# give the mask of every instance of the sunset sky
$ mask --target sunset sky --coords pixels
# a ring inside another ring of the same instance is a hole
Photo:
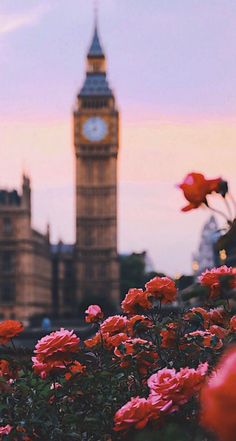
[[[236,0],[99,0],[99,33],[107,56],[109,81],[115,92],[121,116],[121,137],[119,163],[119,252],[147,250],[155,268],[171,275],[191,271],[191,254],[197,250],[201,228],[209,216],[208,210],[201,209],[187,213],[179,212],[186,202],[176,186],[189,171],[200,171],[212,178],[221,176],[229,180],[232,192],[236,195]],[[22,170],[31,175],[33,194],[33,225],[44,232],[48,220],[51,225],[52,240],[75,241],[74,166],[74,155],[72,139],[72,113],[76,95],[84,79],[85,57],[93,32],[93,0],[0,0],[0,188],[20,187]]]

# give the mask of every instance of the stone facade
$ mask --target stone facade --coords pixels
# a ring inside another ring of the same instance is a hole
[[[51,314],[51,258],[49,238],[49,232],[43,235],[33,229],[31,223],[31,198],[30,179],[23,175],[22,193],[20,194],[15,190],[11,191],[3,190],[0,191],[0,300],[1,304],[0,313],[2,318],[16,318],[23,321],[36,314]]]

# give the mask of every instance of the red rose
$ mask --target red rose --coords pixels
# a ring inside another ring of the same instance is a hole
[[[116,315],[106,319],[101,325],[101,330],[102,334],[108,333],[111,336],[121,332],[125,331],[126,327],[127,318],[120,315]]]
[[[22,323],[20,321],[10,320],[6,320],[0,323],[0,344],[4,344],[8,343],[11,339],[18,335],[18,334],[24,330]]]
[[[88,323],[92,323],[97,322],[102,319],[104,315],[100,307],[101,306],[95,305],[90,305],[85,312],[86,315],[85,320]]]
[[[201,285],[209,287],[210,291],[209,298],[213,299],[217,298],[220,294],[221,282],[222,277],[227,276],[231,276],[232,278],[231,282],[230,283],[231,288],[232,288],[236,287],[236,278],[235,271],[232,267],[228,267],[225,265],[220,267],[205,271],[199,278]]]
[[[145,286],[146,290],[156,298],[158,299],[164,304],[170,303],[176,300],[176,294],[177,290],[174,281],[167,277],[155,277],[149,281]]]
[[[118,431],[127,430],[131,428],[140,429],[144,428],[147,424],[149,420],[151,410],[151,406],[148,400],[144,398],[136,397],[135,398],[131,398],[131,400],[125,404],[122,408],[117,411],[114,418],[115,425],[113,430]]]
[[[142,290],[143,289],[139,289],[133,288],[135,289],[130,289],[126,295],[125,299],[122,301],[121,306],[122,310],[127,314],[136,314],[141,309],[145,310],[146,309],[150,309],[152,306],[151,302],[150,302],[148,297],[148,293]]]
[[[220,192],[220,184],[223,182],[221,178],[213,179],[205,179],[204,175],[197,173],[191,173],[187,175],[182,183],[177,186],[182,189],[185,197],[189,203],[186,207],[182,208],[182,211],[187,211],[198,208],[202,203],[206,203],[206,196],[213,192]]]
[[[220,441],[235,441],[236,425],[236,376],[236,346],[223,356],[223,357],[216,370],[203,389],[201,394],[202,416],[202,423],[208,430],[216,433]]]
[[[34,352],[36,356],[32,358],[33,363],[33,367],[36,373],[42,372],[42,377],[45,377],[49,373],[56,369],[65,369],[65,363],[71,362],[71,355],[77,352],[79,348],[80,339],[71,331],[61,328],[60,331],[53,332],[39,340],[35,348]]]

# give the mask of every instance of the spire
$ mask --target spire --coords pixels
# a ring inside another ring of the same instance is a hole
[[[103,57],[105,56],[99,39],[98,30],[98,13],[97,4],[95,1],[94,8],[94,31],[92,40],[89,51],[88,52],[88,57]]]
[[[99,40],[97,20],[97,8],[95,2],[94,17],[94,31],[92,40],[87,56],[87,60],[86,77],[83,85],[80,91],[78,96],[82,97],[95,96],[113,96],[113,93],[109,86],[106,75],[106,61],[104,52]]]

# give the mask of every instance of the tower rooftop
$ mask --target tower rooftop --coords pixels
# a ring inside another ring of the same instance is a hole
[[[103,57],[105,56],[100,42],[98,33],[97,24],[95,24],[94,32],[92,40],[89,51],[87,56],[90,58],[95,57]]]
[[[105,73],[87,73],[84,83],[81,90],[80,91],[79,96],[83,97],[94,96],[113,96],[112,90],[110,88]]]

